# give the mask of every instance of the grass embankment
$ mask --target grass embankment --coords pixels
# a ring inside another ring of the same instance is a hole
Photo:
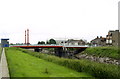
[[[16,49],[18,48],[6,48],[6,54],[8,62],[9,72],[10,70],[10,76],[13,77],[91,77],[91,76],[85,73],[77,72],[76,71],[63,66],[58,65],[44,60],[30,55],[22,52],[22,51]]]
[[[93,76],[97,78],[106,79],[119,79],[120,77],[120,66],[109,64],[107,64],[99,63],[87,60],[83,59],[85,60],[76,60],[70,59],[60,58],[58,57],[45,54],[43,54],[35,52],[31,52],[27,50],[23,49],[18,49],[24,52],[37,57],[43,59],[57,64],[62,65],[77,71],[80,72],[85,72],[92,75]]]
[[[0,55],[2,52],[2,48],[0,46]]]
[[[0,60],[1,60],[2,48],[0,46]]]
[[[120,59],[120,49],[119,49],[116,47],[90,47],[92,48],[87,48],[86,50],[79,54],[85,54],[86,53],[90,55],[92,55],[104,57],[108,57],[116,59]]]

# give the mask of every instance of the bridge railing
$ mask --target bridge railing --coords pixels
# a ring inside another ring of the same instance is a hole
[[[25,45],[10,45],[10,47],[19,46],[56,46],[69,47],[89,47],[91,46],[85,45],[64,45],[52,44],[33,44],[27,45],[23,44]]]
[[[87,45],[64,45],[64,47],[90,47]]]
[[[63,45],[51,44],[31,44],[29,45],[23,44],[21,45],[10,45],[10,47],[13,46],[63,46]]]

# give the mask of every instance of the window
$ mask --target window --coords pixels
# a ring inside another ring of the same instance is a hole
[[[112,43],[112,40],[109,40],[109,43]]]

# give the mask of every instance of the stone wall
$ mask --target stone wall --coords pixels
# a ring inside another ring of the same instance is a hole
[[[92,55],[84,54],[80,54],[75,56],[80,59],[87,59],[93,61],[99,62],[102,63],[106,63],[111,64],[120,65],[120,60],[118,60],[106,57],[101,57]]]

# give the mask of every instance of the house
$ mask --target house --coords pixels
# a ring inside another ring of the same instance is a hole
[[[106,38],[105,38],[101,36],[100,39],[97,35],[97,38],[96,38],[91,41],[91,45],[94,46],[119,46],[120,48],[120,34],[119,30],[110,30],[106,36]]]
[[[101,36],[100,37],[96,36],[98,37],[96,38],[91,41],[91,45],[94,46],[105,46],[106,44],[106,38],[105,38]]]
[[[115,30],[114,32],[114,30],[110,30],[108,33],[108,35],[106,35],[106,45],[113,46],[120,46],[120,34],[119,30]]]
[[[69,44],[67,45],[85,45],[87,43],[81,39],[81,40],[68,39],[67,43]]]
[[[55,40],[57,45],[67,45],[67,41],[65,40]]]
[[[85,45],[86,44],[86,40],[83,41],[82,39],[80,40],[69,39],[67,40],[56,40],[56,44],[61,45]]]

